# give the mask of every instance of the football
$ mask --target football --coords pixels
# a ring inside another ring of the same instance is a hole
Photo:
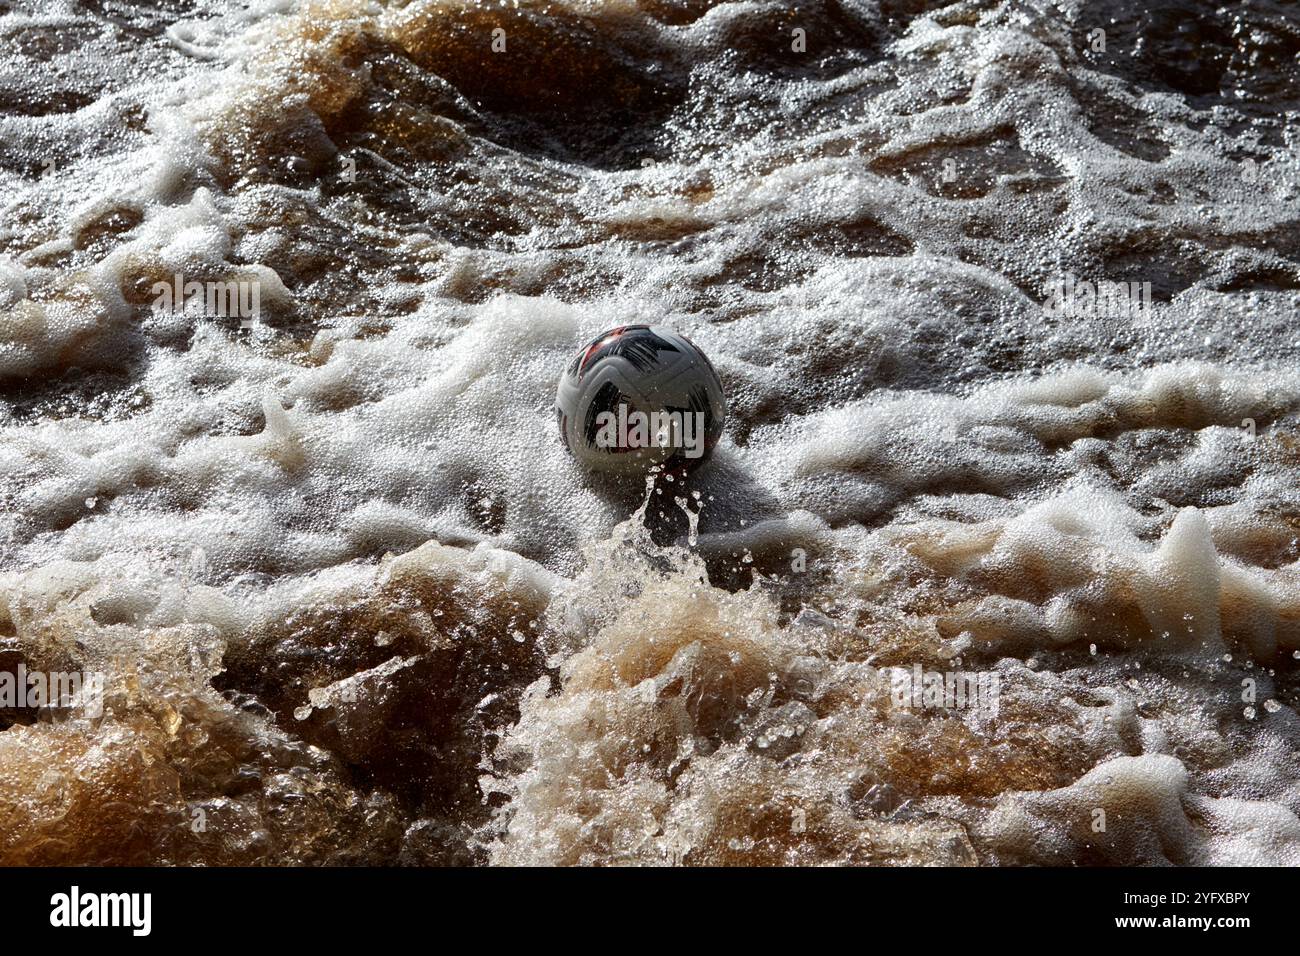
[[[580,349],[565,369],[557,388],[556,409],[562,440],[575,459],[590,470],[634,475],[655,467],[693,469],[709,457],[722,434],[725,416],[725,402],[720,380],[706,356],[683,335],[661,326],[629,325],[608,330]]]

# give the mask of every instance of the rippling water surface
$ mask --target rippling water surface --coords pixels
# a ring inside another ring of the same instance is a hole
[[[772,864],[1300,863],[1300,137],[1300,16],[1294,3],[1098,2],[461,2],[0,2],[0,667],[104,674],[102,714],[0,709],[0,863]],[[730,401],[728,432],[712,461],[689,479],[625,488],[580,473],[557,439],[551,402],[563,363],[591,334],[632,321],[682,330],[712,357]],[[899,705],[890,690],[914,670],[994,676],[997,710]],[[260,319],[154,309],[155,284],[174,279],[257,286]],[[1102,308],[1044,309],[1053,282],[1149,282],[1150,306],[1121,316]]]

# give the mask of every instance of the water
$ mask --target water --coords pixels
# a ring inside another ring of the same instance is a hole
[[[103,715],[0,710],[0,863],[1300,863],[1300,762],[1295,711],[1300,647],[1298,21],[1290,4],[1100,3],[379,3],[53,2],[0,4],[0,647],[4,668],[104,674]],[[553,386],[571,351],[603,329],[636,320],[679,328],[711,356],[729,397],[728,432],[712,461],[687,481],[623,488],[579,473],[554,433]],[[177,278],[258,290],[260,312],[154,310],[156,288]],[[893,693],[908,674],[986,675],[997,710]],[[1148,284],[1149,307],[1043,306],[1065,282]]]

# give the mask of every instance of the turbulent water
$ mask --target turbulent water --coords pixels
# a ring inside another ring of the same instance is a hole
[[[916,0],[493,2],[0,2],[0,667],[103,675],[102,710],[0,708],[0,863],[807,864],[1300,864],[1300,10],[1286,2]],[[729,398],[728,430],[711,462],[688,478],[623,486],[583,474],[560,443],[551,402],[564,363],[590,335],[632,321],[675,327],[709,353]],[[995,709],[900,705],[890,690],[915,670],[995,677]],[[155,308],[155,286],[194,282],[257,284],[259,317]],[[1150,284],[1150,305],[1127,312],[1044,307],[1059,280]]]

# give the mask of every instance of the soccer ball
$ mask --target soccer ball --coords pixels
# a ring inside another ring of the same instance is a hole
[[[725,402],[720,381],[708,358],[684,336],[661,326],[629,325],[607,330],[579,351],[566,368],[557,388],[556,409],[561,436],[570,453],[590,470],[626,474],[643,473],[655,465],[670,469],[697,467],[711,454],[723,431]]]

